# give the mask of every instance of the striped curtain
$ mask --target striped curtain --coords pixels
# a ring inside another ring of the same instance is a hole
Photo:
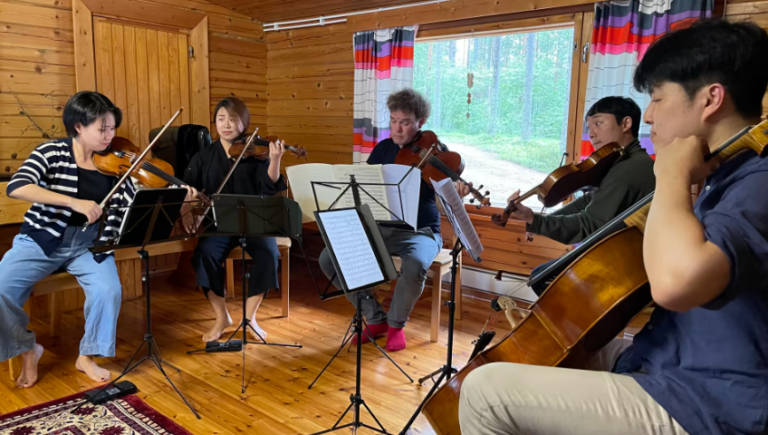
[[[354,125],[353,160],[355,164],[365,163],[373,147],[380,141],[390,137],[389,122],[389,114],[386,104],[387,97],[393,92],[413,86],[413,76],[414,43],[417,26],[406,26],[390,29],[385,29],[355,33],[353,38],[355,51],[354,114]]]
[[[638,93],[632,86],[632,76],[637,65],[651,43],[670,31],[690,25],[694,21],[711,16],[714,0],[626,0],[624,1],[608,1],[596,4],[589,64],[588,83],[585,107],[585,113],[598,100],[607,96],[622,96],[631,98],[644,110],[650,101],[649,95]],[[654,154],[650,136],[650,126],[641,123],[640,138],[642,146],[652,155]],[[582,160],[588,157],[594,150],[590,142],[585,121],[584,125],[581,149]]]

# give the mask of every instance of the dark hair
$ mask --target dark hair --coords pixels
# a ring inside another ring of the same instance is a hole
[[[768,34],[755,24],[744,22],[731,22],[720,19],[698,21],[689,27],[668,33],[653,43],[643,57],[634,74],[634,87],[641,92],[651,93],[653,88],[668,82],[680,84],[690,99],[704,86],[715,83],[722,84],[734,103],[737,113],[746,118],[760,117],[762,110],[762,100],[768,85]]]
[[[111,102],[107,97],[100,93],[92,91],[82,91],[77,93],[68,100],[63,112],[63,122],[68,136],[74,138],[78,136],[76,125],[79,124],[85,128],[97,120],[105,117],[107,113],[112,113],[115,119],[115,127],[118,128],[122,120],[122,111]]]
[[[227,97],[220,101],[217,105],[214,112],[214,122],[221,108],[225,109],[229,115],[237,117],[243,125],[243,131],[239,133],[244,133],[248,129],[250,122],[250,112],[244,103],[239,99],[235,97]]]
[[[613,114],[619,126],[625,117],[630,117],[632,121],[631,131],[634,138],[638,138],[641,119],[641,110],[633,99],[617,96],[609,96],[601,99],[591,106],[586,115],[585,119],[600,113]]]
[[[387,100],[387,107],[390,112],[400,111],[407,113],[414,114],[417,119],[427,119],[430,115],[431,109],[431,105],[423,95],[413,89],[408,88],[391,94]]]

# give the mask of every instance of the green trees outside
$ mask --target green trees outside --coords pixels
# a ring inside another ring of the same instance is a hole
[[[414,87],[430,99],[433,105],[432,116],[424,128],[435,131],[448,147],[452,143],[472,145],[495,154],[501,159],[517,163],[542,172],[549,172],[558,166],[565,148],[573,40],[573,28],[467,39],[415,43]],[[467,87],[467,72],[474,73],[474,84],[472,90]],[[467,104],[467,93],[471,93],[471,104]]]

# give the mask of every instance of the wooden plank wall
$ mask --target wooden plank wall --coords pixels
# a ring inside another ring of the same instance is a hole
[[[0,175],[8,177],[15,171],[37,145],[45,141],[47,137],[66,137],[61,120],[63,108],[68,98],[76,92],[74,61],[73,22],[71,0],[0,0]],[[143,2],[167,7],[169,11],[182,9],[207,14],[209,22],[211,106],[224,96],[233,95],[243,98],[251,110],[254,122],[263,127],[266,123],[266,46],[263,40],[262,25],[249,18],[201,0],[152,0]],[[138,260],[129,260],[119,265],[126,298],[141,296],[140,284],[137,280]],[[153,259],[153,268],[159,271],[174,269],[179,259],[177,254]],[[8,249],[18,227],[8,227],[0,231],[0,256]],[[78,290],[63,297],[64,310],[82,307],[82,292]],[[44,315],[45,301],[35,301],[35,315]],[[119,11],[109,11],[119,15]]]
[[[336,164],[352,164],[353,89],[354,85],[354,54],[352,48],[352,33],[343,25],[328,26],[267,33],[268,59],[268,123],[270,133],[289,143],[304,146],[308,152],[308,162]],[[301,162],[287,155],[282,161],[284,167]]]
[[[335,164],[348,164],[352,162],[354,69],[353,32],[344,24],[267,33],[269,90],[268,123],[270,132],[289,142],[305,146],[309,152],[308,161]],[[567,251],[568,247],[539,236],[531,243],[525,242],[525,230],[521,223],[511,223],[504,229],[497,227],[490,222],[489,216],[473,215],[472,219],[478,230],[486,249],[482,264],[475,264],[468,255],[463,258],[464,264],[491,270],[503,269],[527,275],[533,267],[562,255]],[[443,227],[446,249],[453,236],[448,222],[444,218]],[[285,166],[297,162],[289,157],[283,160]],[[320,250],[309,247],[309,256]]]

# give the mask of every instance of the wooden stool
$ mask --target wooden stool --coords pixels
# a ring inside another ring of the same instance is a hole
[[[280,289],[282,296],[282,317],[289,317],[289,277],[290,249],[292,242],[290,238],[278,237],[276,239],[280,256],[279,261],[281,266]],[[234,261],[242,259],[242,251],[239,246],[231,252],[226,261],[226,276],[227,294],[229,298],[235,298],[234,283]],[[250,257],[246,251],[245,258],[250,260]]]
[[[442,283],[442,277],[446,274],[450,273],[452,260],[450,249],[442,249],[433,261],[429,269],[432,275],[432,302],[431,317],[430,342],[437,342],[439,337],[441,311],[442,303],[441,297]],[[461,268],[462,264],[461,255],[457,258],[459,262],[456,277],[456,319],[461,320]],[[401,260],[397,255],[392,257],[397,269],[400,270]],[[394,292],[397,280],[394,280],[391,285],[392,289],[390,295]]]

